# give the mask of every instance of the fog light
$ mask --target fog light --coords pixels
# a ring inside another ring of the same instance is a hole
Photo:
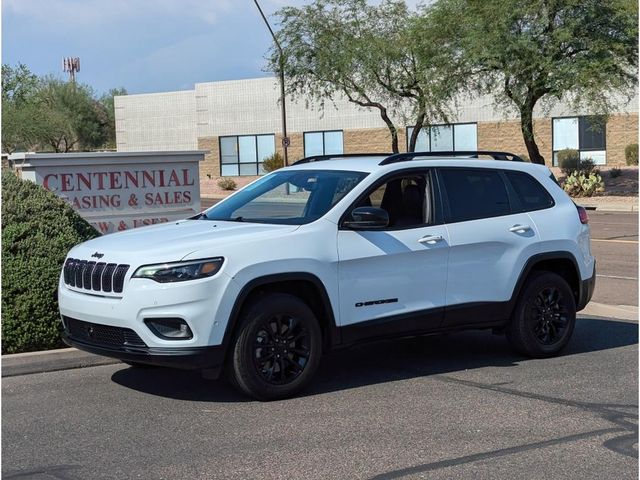
[[[154,334],[162,339],[173,340],[184,340],[191,339],[193,336],[192,332],[185,320],[178,318],[155,318],[151,319],[145,319],[145,323]]]

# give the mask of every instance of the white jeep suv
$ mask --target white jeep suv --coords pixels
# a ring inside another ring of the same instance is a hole
[[[557,354],[569,341],[578,311],[590,301],[595,285],[595,260],[591,253],[587,213],[567,196],[546,167],[521,161],[517,156],[501,152],[428,153],[339,155],[308,158],[260,178],[194,218],[107,235],[78,245],[69,252],[59,281],[59,303],[66,343],[80,349],[120,359],[132,365],[154,365],[204,370],[207,377],[215,377],[224,369],[238,389],[261,400],[291,396],[308,384],[327,349],[373,339],[487,328],[505,332],[516,351],[536,358]]]

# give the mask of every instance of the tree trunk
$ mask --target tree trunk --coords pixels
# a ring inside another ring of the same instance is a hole
[[[396,127],[388,116],[386,108],[382,107],[383,108],[379,108],[381,117],[386,124],[391,136],[391,143],[392,153],[399,153],[398,133]]]
[[[533,163],[544,165],[545,163],[545,159],[541,154],[535,140],[533,128],[533,109],[535,105],[535,102],[528,102],[520,109],[521,123],[521,129],[524,141],[530,161]]]
[[[391,141],[392,153],[399,153],[398,134],[396,127],[389,116],[386,107],[378,102],[371,101],[364,93],[359,93],[364,97],[361,99],[355,98],[352,93],[348,88],[341,89],[349,101],[359,106],[369,108],[373,107],[379,110],[381,118],[385,123],[390,133]]]
[[[413,128],[412,134],[409,141],[408,150],[410,152],[415,152],[415,147],[417,142],[418,136],[423,127],[426,114],[423,109],[417,119],[416,123]]]

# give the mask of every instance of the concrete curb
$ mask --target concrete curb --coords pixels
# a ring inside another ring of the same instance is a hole
[[[55,350],[5,355],[1,356],[2,377],[10,377],[36,373],[40,373],[120,363],[119,360],[100,356],[81,351],[74,348],[67,348]],[[590,316],[594,316],[632,321],[638,321],[639,310],[637,306],[613,306],[592,302],[579,314]]]
[[[18,354],[2,355],[1,360],[1,373],[2,377],[7,377],[37,373],[47,372],[119,363],[119,360],[100,356],[81,351],[74,348],[65,348],[56,350],[22,353]]]
[[[597,204],[581,203],[577,203],[588,210],[594,210],[600,212],[638,212],[638,204],[619,204],[621,205],[613,204]]]
[[[639,318],[639,307],[635,306],[624,306],[622,305],[618,306],[602,304],[594,302],[590,302],[585,309],[578,313],[585,315],[590,315],[625,320],[635,321],[637,322]]]

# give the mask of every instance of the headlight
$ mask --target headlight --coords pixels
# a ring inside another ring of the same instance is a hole
[[[132,278],[147,278],[160,283],[166,283],[192,280],[214,276],[220,269],[223,263],[224,259],[220,257],[215,258],[151,265],[143,266],[137,269]]]

